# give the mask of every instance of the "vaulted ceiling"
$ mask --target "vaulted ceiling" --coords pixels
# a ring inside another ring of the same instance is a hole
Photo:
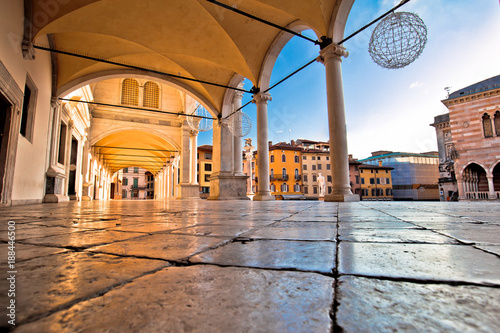
[[[246,77],[259,87],[264,63],[272,46],[283,32],[275,28],[221,7],[208,0],[86,0],[54,1],[54,7],[48,7],[45,0],[32,0],[34,41],[37,45],[41,36],[52,35],[54,48],[77,53],[84,53],[109,60],[228,86],[235,74]],[[314,30],[318,37],[324,36],[331,37],[342,36],[345,21],[354,0],[220,0],[225,4],[283,27],[290,27],[299,23]],[[58,88],[106,71],[120,69],[119,66],[65,55],[57,54],[57,84]],[[215,108],[214,112],[220,112],[226,88],[182,80],[188,89],[203,97]]]

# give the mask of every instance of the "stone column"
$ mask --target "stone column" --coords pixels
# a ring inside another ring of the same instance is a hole
[[[191,170],[190,179],[190,183],[193,185],[198,185],[197,176],[197,140],[198,132],[196,131],[191,131],[190,138],[190,172]]]
[[[331,44],[320,51],[320,60],[325,65],[327,92],[328,118],[330,139],[329,138],[332,181],[332,193],[325,196],[325,201],[335,202],[352,201],[359,201],[359,195],[352,195],[349,179],[349,168],[347,138],[342,78],[341,67],[342,57],[348,57],[348,52],[341,46]]]
[[[459,201],[464,200],[466,200],[466,183],[463,178],[464,177],[457,176],[456,179],[457,183],[457,187],[458,193],[459,194],[458,199]]]
[[[179,190],[179,166],[180,158],[181,157],[177,156],[176,157],[174,160],[174,165],[173,169],[174,175],[174,181],[173,185],[174,193],[174,198],[178,199],[180,191]]]
[[[487,177],[489,189],[489,199],[492,200],[496,200],[496,194],[494,188],[494,186],[493,175],[491,175],[487,176]]]
[[[178,189],[178,194],[177,199],[199,198],[199,191],[197,185],[192,185],[191,180],[192,174],[192,170],[191,139],[190,141],[191,133],[191,129],[185,120],[182,127],[181,132],[182,137],[181,140],[181,145],[180,168],[181,172],[180,177],[180,181]],[[196,161],[196,155],[195,158]]]
[[[234,160],[233,167],[234,174],[239,176],[244,175],[242,169],[243,160],[242,147],[242,138],[237,136],[233,136],[234,141],[233,142],[233,152],[234,150],[233,156]],[[235,91],[233,97],[233,112],[240,108],[242,104],[243,93],[239,91]],[[232,116],[234,117],[238,117],[238,112]]]
[[[262,201],[275,200],[275,197],[271,195],[270,187],[269,168],[269,154],[268,131],[268,120],[267,107],[268,101],[272,100],[270,93],[259,93],[254,95],[253,102],[257,107],[257,148],[258,184],[257,182],[258,189],[257,193],[252,200],[257,201]]]
[[[250,151],[245,153],[245,156],[247,160],[248,166],[248,173],[249,178],[247,182],[247,195],[253,195],[254,193],[252,187],[253,174],[252,167],[253,152]]]

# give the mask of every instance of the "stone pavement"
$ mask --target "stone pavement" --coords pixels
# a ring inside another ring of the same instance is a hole
[[[194,201],[155,201],[76,202],[0,208],[1,303],[3,331],[23,332],[397,332],[500,332],[500,205],[496,203],[470,203],[364,202],[356,203],[292,202]],[[15,221],[16,234],[15,297],[9,297],[7,228],[9,220]],[[15,327],[7,324],[6,308],[11,299],[15,299]]]

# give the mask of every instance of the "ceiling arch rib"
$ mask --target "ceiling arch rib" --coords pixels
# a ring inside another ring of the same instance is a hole
[[[110,134],[100,139],[93,144],[95,151],[106,164],[112,173],[113,173],[125,167],[141,167],[148,170],[154,174],[160,171],[164,165],[173,158],[177,151],[171,144],[164,139],[156,135],[149,132],[133,130],[127,130]]]

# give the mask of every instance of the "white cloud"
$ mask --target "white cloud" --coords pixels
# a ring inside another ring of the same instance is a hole
[[[409,87],[409,89],[413,89],[421,87],[425,84],[424,83],[419,81],[415,81],[417,82],[413,82]]]

